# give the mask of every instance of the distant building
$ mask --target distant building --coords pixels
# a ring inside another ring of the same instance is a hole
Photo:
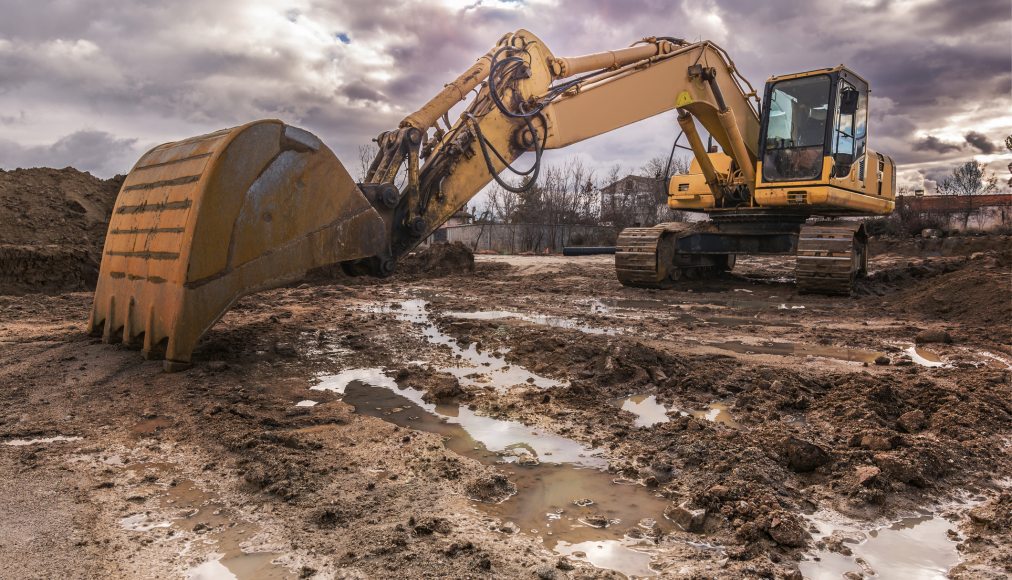
[[[663,221],[668,221],[672,219],[671,211],[667,205],[666,185],[654,178],[635,175],[628,175],[600,189],[601,223],[622,227],[650,226]]]

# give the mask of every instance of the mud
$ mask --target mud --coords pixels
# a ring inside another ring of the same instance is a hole
[[[1012,303],[1012,283],[1006,249],[976,241],[975,256],[951,248],[938,257],[907,249],[874,255],[863,292],[851,299],[796,295],[789,258],[742,259],[731,276],[655,291],[623,288],[614,280],[609,257],[476,257],[474,272],[458,268],[438,277],[402,273],[381,281],[347,278],[278,289],[243,299],[206,336],[189,371],[170,375],[126,347],[105,345],[84,333],[90,294],[0,296],[0,552],[7,576],[20,578],[163,577],[316,578],[456,577],[583,578],[627,576],[761,578],[840,577],[843,573],[999,578],[1012,574],[1009,538],[1012,425],[1012,342],[1005,305]],[[914,344],[927,332],[952,340]]]
[[[471,249],[460,242],[435,243],[412,252],[399,261],[396,271],[399,277],[410,277],[417,276],[436,277],[473,272],[475,268],[475,258]]]
[[[102,180],[71,168],[61,169],[35,168],[0,172],[0,294],[89,290],[95,286],[108,222],[123,176]]]

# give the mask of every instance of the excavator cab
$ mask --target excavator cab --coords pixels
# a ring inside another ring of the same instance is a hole
[[[894,209],[895,187],[895,166],[892,159],[867,149],[867,131],[869,84],[862,78],[842,65],[834,68],[773,77],[767,81],[761,108],[759,138],[752,199],[714,196],[704,177],[698,153],[688,174],[672,176],[669,186],[669,204],[673,209],[713,211],[743,207],[786,208],[802,208],[814,214],[829,216],[860,214],[886,215]],[[731,174],[729,157],[722,152],[709,152],[708,156],[720,181],[726,182]]]
[[[759,206],[768,207],[807,205],[822,215],[843,215],[853,213],[885,215],[894,209],[895,181],[895,166],[890,158],[867,149],[867,132],[869,85],[863,78],[842,66],[771,78],[767,81],[762,111],[755,200]],[[868,172],[870,157],[872,170]]]

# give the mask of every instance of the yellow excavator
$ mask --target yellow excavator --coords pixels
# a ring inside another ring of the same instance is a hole
[[[356,183],[332,151],[312,133],[276,120],[263,120],[156,147],[143,155],[126,177],[111,216],[89,328],[104,339],[141,346],[147,358],[163,358],[166,372],[186,368],[200,338],[241,296],[298,280],[314,268],[340,263],[348,273],[388,276],[397,262],[493,180],[509,190],[526,190],[536,182],[544,149],[561,148],[673,109],[695,159],[688,174],[672,176],[667,192],[670,208],[708,213],[709,221],[697,224],[673,223],[624,230],[618,237],[615,262],[618,279],[629,286],[663,287],[675,280],[730,270],[737,254],[797,254],[799,290],[845,294],[867,265],[866,236],[859,220],[811,224],[809,218],[884,215],[894,208],[895,166],[890,158],[867,149],[868,82],[842,66],[769,79],[762,103],[724,50],[709,41],[691,42],[669,37],[649,37],[627,48],[579,57],[556,57],[534,34],[522,29],[510,34],[395,129],[378,135],[378,151],[362,183]],[[533,152],[534,163],[523,171],[511,165],[526,152]],[[704,145],[697,126],[702,126],[724,152]],[[467,99],[466,106],[451,124],[449,110]],[[520,176],[519,181],[499,176],[507,169]]]

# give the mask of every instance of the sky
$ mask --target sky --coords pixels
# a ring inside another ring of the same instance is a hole
[[[570,56],[624,47],[643,37],[655,35],[714,41],[728,50],[740,70],[758,89],[769,76],[845,64],[871,82],[869,147],[893,157],[899,165],[900,186],[930,188],[958,164],[975,158],[988,165],[1005,183],[1012,155],[1002,142],[1012,131],[1012,2],[1008,0],[583,0],[328,0],[6,0],[0,27],[0,168],[70,165],[102,177],[127,172],[144,151],[156,145],[263,118],[277,118],[319,134],[355,176],[359,165],[359,148],[412,112],[488,50],[502,34],[524,27],[538,35],[557,56]],[[551,164],[577,157],[601,175],[616,163],[631,172],[654,156],[666,156],[677,129],[674,113],[667,113],[545,156]]]

